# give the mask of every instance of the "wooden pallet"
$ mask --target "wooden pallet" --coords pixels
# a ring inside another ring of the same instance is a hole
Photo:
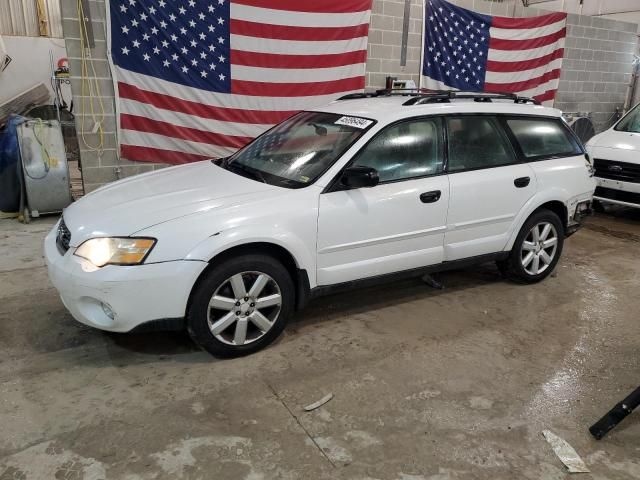
[[[69,160],[68,163],[69,174],[70,176],[71,192],[73,199],[76,200],[80,198],[84,195],[84,191],[82,178],[82,174],[79,168],[77,160]]]

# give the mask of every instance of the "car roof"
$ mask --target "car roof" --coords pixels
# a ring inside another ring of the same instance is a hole
[[[324,106],[313,108],[314,111],[369,118],[385,124],[406,118],[428,115],[459,113],[493,113],[555,117],[561,117],[562,113],[557,109],[529,103],[516,103],[512,100],[504,99],[492,99],[492,101],[475,101],[471,98],[450,99],[452,101],[432,103],[419,103],[408,105],[404,105],[408,100],[416,97],[404,95],[390,95],[354,99],[336,100]]]

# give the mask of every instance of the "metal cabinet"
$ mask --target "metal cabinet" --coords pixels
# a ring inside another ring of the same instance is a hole
[[[69,173],[63,138],[59,122],[55,120],[46,121],[38,120],[29,120],[19,125],[17,131],[23,170],[27,205],[32,217],[36,217],[42,214],[60,212],[72,202],[70,187]]]

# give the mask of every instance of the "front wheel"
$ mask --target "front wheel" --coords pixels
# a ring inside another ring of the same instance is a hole
[[[525,223],[518,234],[508,258],[498,263],[499,268],[509,279],[521,283],[534,283],[542,280],[552,273],[561,255],[564,241],[564,229],[558,215],[548,210],[540,210],[532,215]]]
[[[226,260],[218,265],[212,266],[194,292],[187,317],[188,332],[194,341],[213,355],[219,357],[234,357],[246,355],[259,350],[271,343],[281,333],[294,309],[294,287],[289,273],[281,263],[272,257],[261,255],[243,255]]]

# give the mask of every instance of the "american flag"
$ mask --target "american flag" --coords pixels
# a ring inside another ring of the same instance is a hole
[[[422,87],[433,90],[448,89],[475,91],[515,93],[534,98],[545,103],[552,103],[558,87],[566,33],[566,13],[552,13],[547,15],[525,18],[514,18],[484,15],[451,4],[443,0],[428,0],[425,12],[422,76]]]
[[[371,0],[131,0],[109,0],[109,49],[117,86],[118,135],[121,157],[135,161],[181,163],[228,155],[270,127],[299,111],[328,102],[341,95],[363,90]]]

